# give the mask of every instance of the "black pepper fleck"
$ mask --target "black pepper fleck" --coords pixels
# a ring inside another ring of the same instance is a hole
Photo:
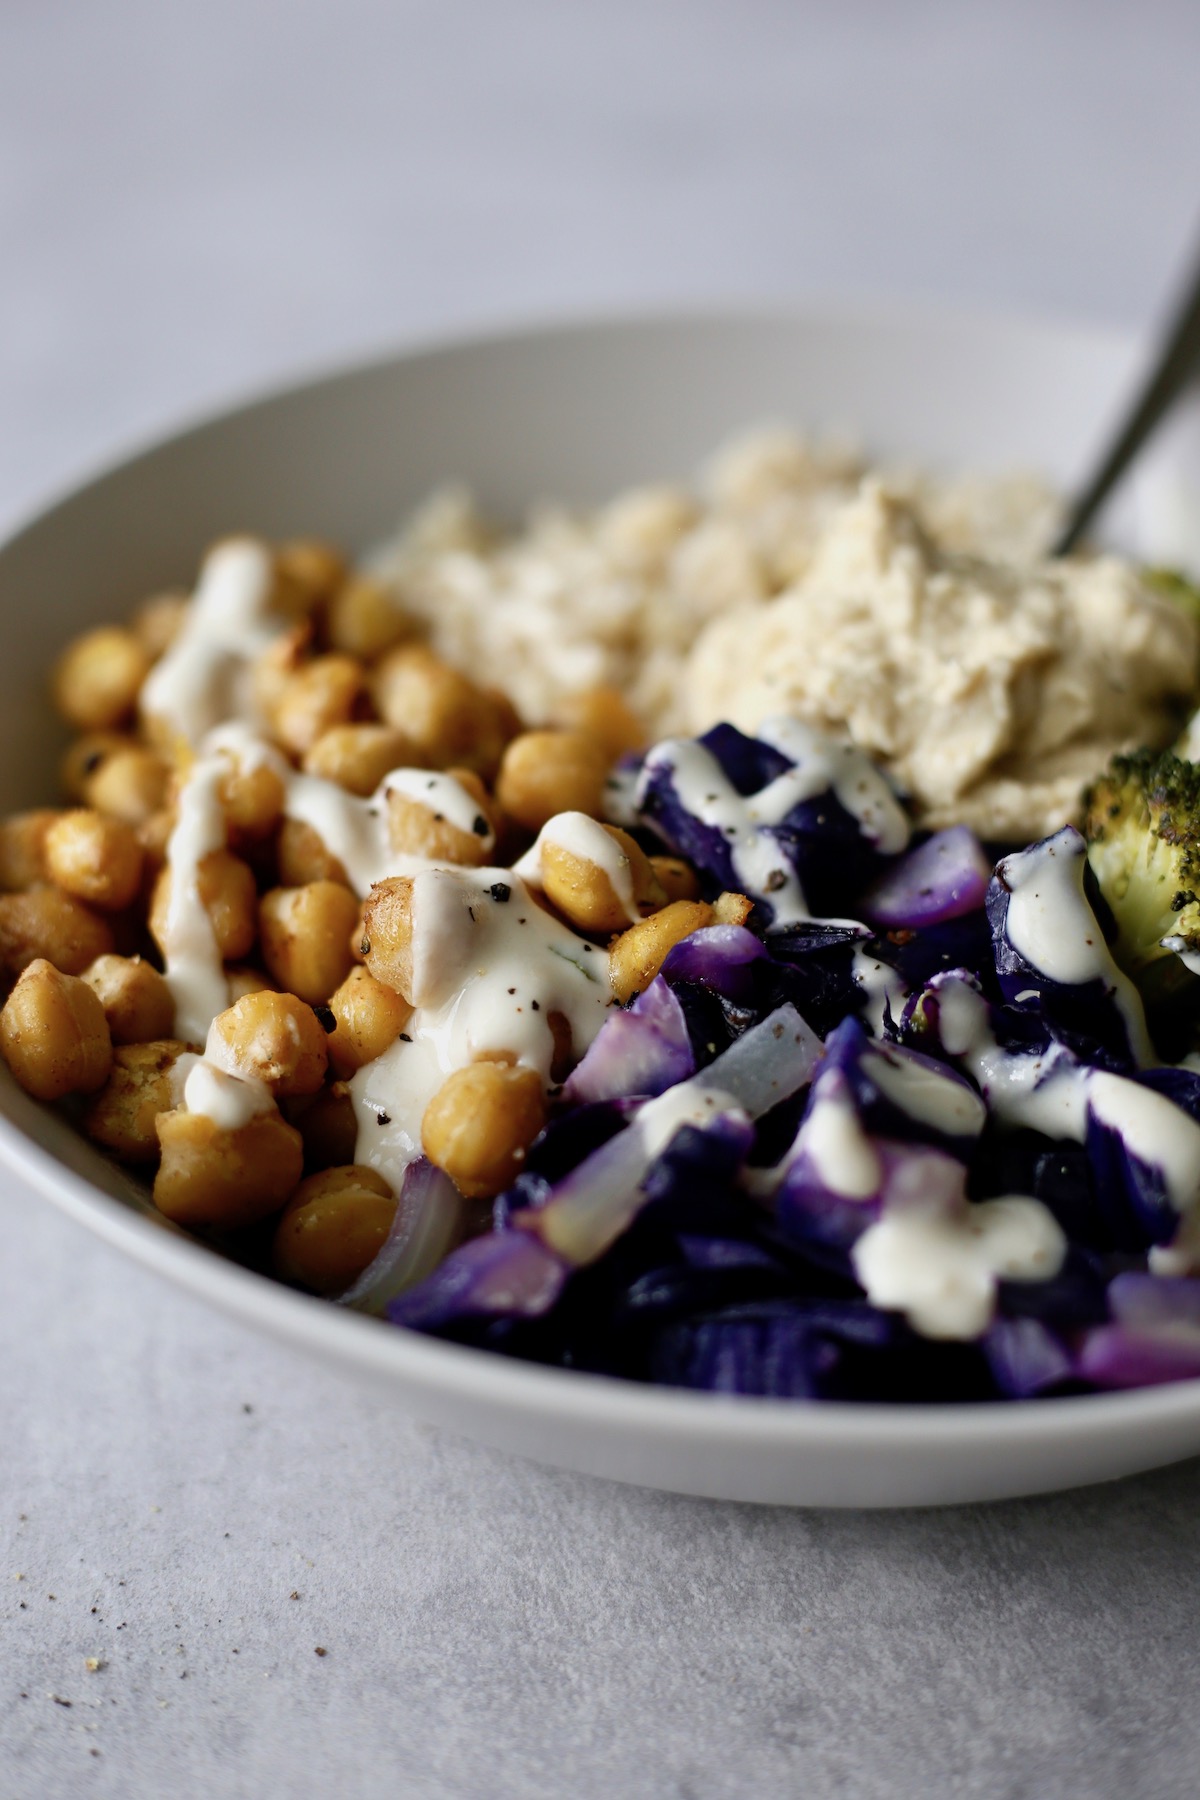
[[[511,896],[511,886],[502,882],[496,882],[490,887],[489,892],[492,899],[498,903],[507,903]]]
[[[369,956],[371,952],[371,943],[369,937],[365,936],[361,939],[359,949],[361,955],[365,957]]]
[[[337,1029],[337,1021],[332,1009],[327,1003],[318,1003],[311,1007],[326,1034],[332,1034]]]
[[[444,822],[444,814],[435,811],[432,816],[434,821],[438,823]]]
[[[476,916],[473,907],[468,906],[467,911],[473,923],[476,922]]]
[[[473,822],[472,829],[475,834],[483,837],[487,836],[489,832],[489,828],[487,820],[481,814],[476,816]]]
[[[407,1033],[402,1032],[397,1035],[400,1042],[410,1043],[413,1041],[411,1035]]]
[[[783,870],[776,869],[770,872],[764,884],[766,892],[771,893],[777,891],[786,885],[787,877]]]
[[[535,999],[531,1001],[531,1010],[535,1011],[535,1012],[540,1010],[540,1003]]]
[[[378,1126],[382,1127],[391,1123],[391,1115],[386,1112],[381,1110],[376,1116]]]

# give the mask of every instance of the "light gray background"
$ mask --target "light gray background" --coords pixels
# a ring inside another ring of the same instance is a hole
[[[0,1191],[0,1796],[406,1796],[1046,1795],[1185,1796],[1196,1792],[1200,1470],[1195,1464],[1102,1491],[949,1513],[867,1516],[785,1513],[692,1502],[543,1471],[416,1428],[138,1273],[24,1191]],[[1200,10],[1193,1],[607,0],[374,1],[0,0],[0,522],[7,523],[113,450],[254,384],[419,334],[616,303],[837,293],[917,295],[1142,325],[1158,312],[1200,217]]]

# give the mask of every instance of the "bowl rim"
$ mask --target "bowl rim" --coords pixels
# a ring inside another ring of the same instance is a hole
[[[354,1367],[382,1383],[538,1415],[717,1444],[782,1449],[875,1445],[917,1453],[947,1447],[1048,1444],[1068,1432],[1164,1426],[1200,1413],[1200,1379],[1107,1393],[987,1402],[804,1401],[699,1392],[533,1363],[395,1327],[289,1288],[117,1199],[65,1164],[0,1109],[0,1160],[59,1209],[115,1249],[240,1322],[273,1335],[336,1370]],[[90,488],[188,440],[291,398],[401,364],[548,338],[561,340],[682,325],[723,327],[851,325],[863,329],[940,327],[1084,341],[1126,357],[1141,344],[1137,334],[1102,322],[918,301],[817,297],[809,299],[614,307],[417,336],[355,356],[325,361],[205,408],[168,428],[140,435],[82,470],[2,530],[0,553],[6,553]]]

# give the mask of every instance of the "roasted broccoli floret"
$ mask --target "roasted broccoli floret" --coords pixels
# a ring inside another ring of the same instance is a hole
[[[1106,772],[1084,793],[1084,828],[1091,868],[1119,932],[1111,947],[1115,959],[1137,985],[1148,1007],[1157,1008],[1180,1000],[1192,988],[1200,996],[1200,766],[1169,752],[1143,750],[1113,758]]]

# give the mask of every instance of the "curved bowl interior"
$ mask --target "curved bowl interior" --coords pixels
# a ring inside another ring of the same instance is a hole
[[[950,317],[845,312],[636,320],[563,327],[396,357],[303,385],[211,420],[125,462],[52,507],[0,549],[0,805],[4,810],[53,798],[53,758],[62,740],[45,700],[45,673],[65,640],[87,624],[118,616],[155,587],[188,583],[209,540],[242,527],[275,536],[317,532],[359,549],[386,534],[406,509],[447,478],[471,483],[489,511],[514,518],[539,496],[594,502],[636,482],[687,473],[729,432],[763,419],[852,431],[873,452],[984,470],[1026,465],[1069,482],[1082,466],[1136,364],[1134,346],[1102,332]],[[386,1329],[237,1268],[158,1222],[134,1184],[0,1072],[0,1159],[93,1230],[214,1304],[392,1396],[426,1419],[559,1465],[705,1496],[818,1505],[914,1505],[991,1498],[1107,1479],[1200,1450],[1200,1383],[1142,1393],[991,1407],[909,1408],[723,1400],[531,1367]]]

